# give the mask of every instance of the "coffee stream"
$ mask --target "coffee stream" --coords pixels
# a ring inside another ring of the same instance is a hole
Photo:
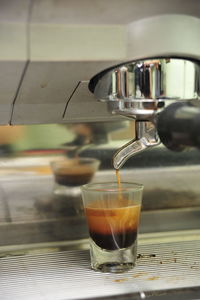
[[[120,174],[118,169],[116,169],[116,174],[119,191],[121,188],[121,179]]]
[[[121,179],[119,169],[116,169],[116,173],[118,188],[118,201],[122,201],[123,200],[122,191]]]

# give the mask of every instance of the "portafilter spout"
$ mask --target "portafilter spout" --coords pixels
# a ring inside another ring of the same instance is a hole
[[[144,150],[148,147],[150,147],[155,146],[159,144],[159,137],[158,137],[156,129],[153,123],[145,121],[136,121],[135,130],[136,128],[136,138],[123,146],[114,154],[113,159],[113,165],[115,169],[120,169],[129,158],[138,153]]]
[[[182,101],[197,101],[200,97],[200,65],[198,61],[182,58],[155,58],[139,60],[120,65],[104,71],[98,74],[91,79],[89,86],[90,91],[93,92],[96,98],[101,101],[107,102],[108,109],[112,114],[116,114],[130,118],[135,120],[135,139],[125,145],[117,151],[113,158],[113,164],[115,169],[119,169],[130,157],[148,148],[159,144],[159,139],[157,131],[157,118],[160,112],[171,103]]]

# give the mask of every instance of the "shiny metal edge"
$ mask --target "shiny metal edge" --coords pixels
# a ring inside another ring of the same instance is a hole
[[[86,239],[71,240],[51,242],[39,243],[22,244],[18,245],[12,245],[0,246],[0,258],[11,256],[17,256],[33,254],[41,254],[64,251],[79,250],[89,250],[89,238],[84,238]],[[200,241],[200,229],[196,229],[194,230],[182,230],[162,232],[144,233],[140,233],[138,236],[138,242],[139,246],[142,245],[150,245],[156,243],[169,243],[185,241]]]
[[[133,270],[123,274],[112,274],[96,272],[90,269],[89,250],[76,250],[36,254],[32,254],[21,256],[7,257],[0,259],[0,296],[1,300],[15,299],[16,300],[43,300],[92,299],[100,297],[104,299],[111,296],[128,295],[137,296],[144,299],[150,293],[154,294],[164,293],[168,293],[173,290],[192,289],[199,288],[200,268],[200,240],[164,242],[160,244],[159,239],[155,243],[143,245],[139,245],[137,264]],[[188,231],[185,235],[189,235]]]

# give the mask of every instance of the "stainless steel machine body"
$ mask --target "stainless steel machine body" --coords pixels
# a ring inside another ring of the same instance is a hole
[[[25,0],[5,0],[0,2],[0,20],[1,24],[0,37],[0,91],[0,124],[23,124],[56,123],[119,120],[120,116],[110,116],[105,105],[101,103],[97,103],[93,94],[88,91],[88,83],[94,75],[106,69],[119,64],[148,57],[187,57],[199,60],[199,34],[200,22],[199,17],[200,5],[199,1],[193,0],[189,1],[171,0],[167,2],[163,0],[127,0],[123,1],[117,0],[93,0],[92,5],[90,0],[81,1]]]

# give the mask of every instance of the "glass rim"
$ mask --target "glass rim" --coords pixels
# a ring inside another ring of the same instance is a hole
[[[100,165],[100,160],[99,160],[95,158],[83,157],[79,157],[77,161],[75,158],[69,159],[68,159],[65,157],[61,158],[60,158],[56,160],[51,161],[50,164],[51,167],[56,167],[61,165],[62,167],[63,163],[66,163],[65,167],[67,168],[67,167],[71,168],[73,166],[74,168],[74,165],[70,164],[74,161],[76,161],[80,162],[79,166],[85,164],[83,163],[87,163],[89,165],[93,164]]]
[[[89,161],[96,162],[100,162],[100,160],[96,158],[90,157],[78,157],[70,158],[63,156],[64,157],[60,157],[50,162],[52,163],[56,163],[65,161],[67,162],[75,160],[82,161]]]
[[[121,182],[121,186],[119,186],[117,182],[112,181],[110,182],[99,182],[89,183],[82,186],[81,187],[82,191],[95,192],[117,192],[117,194],[120,190],[120,192],[127,191],[141,191],[144,189],[144,185],[140,183],[124,181]],[[116,186],[114,187],[110,186],[112,185]],[[127,186],[124,186],[125,185]]]

